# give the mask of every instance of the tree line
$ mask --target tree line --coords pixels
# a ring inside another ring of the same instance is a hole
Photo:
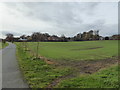
[[[10,33],[6,34],[6,39],[4,40],[11,42],[20,42],[24,41],[31,42],[41,42],[39,41],[44,42],[53,42],[51,41],[56,42],[60,42],[75,41],[83,41],[98,40],[108,40],[112,37],[103,37],[99,35],[99,31],[97,30],[89,30],[91,31],[80,33],[79,33],[73,37],[66,37],[64,34],[59,37],[60,36],[55,35],[51,35],[47,33],[43,33],[37,32],[32,33],[32,35],[22,35],[18,37],[15,38],[13,34]],[[112,39],[114,37],[115,38],[119,37],[119,35],[117,36],[118,35],[113,35]]]

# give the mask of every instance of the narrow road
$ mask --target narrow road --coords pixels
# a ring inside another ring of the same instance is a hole
[[[2,89],[2,50],[0,50],[0,90]]]
[[[2,53],[2,88],[29,88],[27,84],[23,79],[23,78],[19,69],[18,63],[16,59],[16,46],[14,44],[10,43],[9,42],[9,46],[5,48],[2,50],[1,49]]]

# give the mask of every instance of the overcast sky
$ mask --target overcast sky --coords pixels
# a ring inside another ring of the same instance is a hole
[[[101,2],[103,3],[94,2],[49,2],[8,2],[6,3],[0,3],[0,14],[2,21],[0,19],[0,33],[2,30],[2,35],[0,35],[0,37],[5,37],[3,36],[7,33],[12,33],[16,36],[18,36],[24,34],[31,34],[34,32],[39,32],[53,34],[61,36],[63,34],[66,36],[73,36],[77,34],[78,33],[83,33],[81,32],[92,30],[90,29],[96,30],[100,30],[100,35],[105,36],[116,34],[118,33],[118,3],[116,2]]]

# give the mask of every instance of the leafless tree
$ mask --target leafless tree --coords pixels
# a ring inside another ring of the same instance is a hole
[[[12,33],[8,33],[7,35],[6,33],[6,39],[7,41],[12,42],[14,41],[14,35]]]
[[[32,38],[36,43],[37,41],[36,52],[36,58],[39,58],[39,43],[42,39],[43,36],[42,35],[40,32],[35,32],[32,34]]]

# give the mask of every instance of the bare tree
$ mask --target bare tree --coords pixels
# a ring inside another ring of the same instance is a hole
[[[42,39],[42,34],[39,32],[35,32],[32,34],[32,38],[36,43],[37,41],[36,52],[36,58],[39,58],[39,43]]]
[[[10,33],[6,34],[7,37],[6,38],[7,41],[12,42],[14,41],[14,35]]]
[[[67,39],[63,33],[61,36],[61,41],[67,41]]]
[[[25,39],[27,38],[26,35],[22,35],[21,37],[20,35],[20,38]]]

